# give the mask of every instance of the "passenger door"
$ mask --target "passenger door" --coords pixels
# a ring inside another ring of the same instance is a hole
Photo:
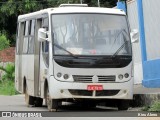
[[[41,19],[37,19],[36,22],[36,26],[35,31],[36,29],[35,36],[35,51],[34,56],[35,54],[34,61],[34,88],[35,94],[36,96],[40,96],[40,90],[41,86],[40,88],[40,81],[39,83],[40,77],[39,79],[40,69],[40,42],[38,40],[38,29],[42,27],[42,19],[40,18]]]
[[[38,29],[42,27],[48,29],[48,17],[42,17],[41,19],[37,19],[36,28],[36,33],[35,48],[35,62],[34,66],[35,70],[34,68],[35,72],[34,70],[35,76],[35,95],[38,96],[42,96],[41,93],[41,91],[43,91],[42,87],[45,80],[46,74],[49,64],[49,48],[48,44],[49,45],[47,41],[43,42],[39,42],[38,39]]]

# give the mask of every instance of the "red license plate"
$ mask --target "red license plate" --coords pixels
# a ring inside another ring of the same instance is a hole
[[[92,91],[97,90],[95,91],[99,91],[103,90],[103,85],[88,85],[87,88],[87,90]]]

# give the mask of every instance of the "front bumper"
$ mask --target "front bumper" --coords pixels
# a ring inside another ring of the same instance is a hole
[[[71,98],[75,99],[78,98],[95,99],[132,99],[133,97],[133,77],[131,77],[131,79],[129,81],[121,83],[83,83],[69,82],[65,82],[57,81],[54,76],[50,76],[49,85],[49,89],[51,98],[54,99],[67,99]],[[101,91],[88,91],[87,88],[88,85],[101,85],[103,86],[103,90]]]

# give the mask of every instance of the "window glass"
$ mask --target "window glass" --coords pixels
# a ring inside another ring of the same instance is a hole
[[[34,38],[33,37],[29,37],[29,48],[28,53],[30,54],[34,53]]]
[[[30,23],[30,28],[29,39],[28,37],[29,41],[29,47],[28,52],[29,54],[33,54],[34,52],[34,39],[35,25],[35,20],[31,20]]]
[[[28,37],[24,37],[23,48],[23,53],[27,53],[28,51]]]
[[[25,33],[26,22],[22,22],[24,23],[23,34],[24,37]]]
[[[57,15],[52,15],[52,31],[54,35],[54,43],[57,44],[72,53],[78,55],[92,55],[90,56],[97,55],[113,55],[118,53],[118,55],[130,55],[132,54],[131,50],[131,46],[129,34],[127,21],[125,16],[116,15],[100,14],[55,14]],[[65,55],[70,54],[65,51],[66,50],[60,49],[55,46],[54,49],[54,53],[58,55]]]
[[[43,20],[43,24],[42,27],[47,28],[48,28],[48,18],[44,18]]]
[[[48,41],[44,41],[46,42],[42,42],[42,52],[44,53],[48,53],[49,49],[49,45]]]
[[[29,27],[29,23],[31,22],[27,21],[25,23],[25,32],[24,36],[23,49],[23,53],[27,53],[28,51],[28,39]]]
[[[31,31],[32,21],[30,19],[29,24],[28,28],[29,26],[29,35],[31,35]]]
[[[28,34],[29,22],[30,21],[26,21],[25,28],[25,36],[29,35]]]
[[[35,20],[32,20],[31,27],[31,35],[33,35],[34,37],[35,27]]]
[[[19,35],[20,27],[20,23],[18,23],[17,26],[17,32],[16,45],[16,52],[19,53]]]
[[[44,61],[47,67],[49,66],[49,42],[47,41],[43,42],[42,43],[42,52]]]

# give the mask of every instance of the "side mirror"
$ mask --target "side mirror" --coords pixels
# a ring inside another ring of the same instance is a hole
[[[45,28],[39,28],[38,33],[38,41],[41,42],[48,40],[47,36],[47,32]]]
[[[130,34],[131,38],[131,42],[134,43],[138,42],[139,40],[139,33],[137,29],[133,29]]]

